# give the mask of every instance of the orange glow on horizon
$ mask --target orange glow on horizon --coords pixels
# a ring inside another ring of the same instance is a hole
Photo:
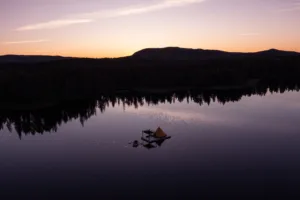
[[[146,0],[138,4],[132,0],[125,1],[121,0],[107,1],[107,5],[92,0],[66,2],[62,11],[61,1],[45,0],[41,3],[31,2],[26,4],[11,3],[5,11],[0,1],[0,18],[1,26],[0,55],[10,54],[31,55],[56,55],[78,57],[89,57],[94,58],[130,56],[135,52],[145,48],[174,47],[211,49],[235,52],[256,52],[273,48],[290,51],[300,51],[300,28],[299,24],[300,14],[298,5],[290,1],[267,1],[255,0],[251,1],[221,0],[195,0],[191,1],[183,0],[170,1],[162,0]],[[42,7],[52,5],[52,12],[39,12]],[[27,13],[26,9],[32,11]],[[23,0],[14,0],[18,2]]]

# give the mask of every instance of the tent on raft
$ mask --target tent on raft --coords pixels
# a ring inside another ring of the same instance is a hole
[[[154,132],[153,136],[157,138],[162,138],[167,137],[167,135],[159,126],[155,132]]]

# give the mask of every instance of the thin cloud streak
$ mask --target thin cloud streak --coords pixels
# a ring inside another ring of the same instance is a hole
[[[296,7],[290,8],[288,8],[277,10],[280,12],[289,12],[296,11],[300,10],[300,6]]]
[[[300,1],[296,2],[295,2],[290,6],[292,7],[286,8],[285,8],[277,10],[279,12],[291,12],[300,10]]]
[[[158,11],[170,8],[186,6],[190,4],[201,3],[199,2],[203,2],[206,0],[166,0],[157,4],[145,6],[143,7],[129,7],[116,10],[108,12],[104,16],[102,12],[90,13],[89,16],[98,17],[116,17],[132,15],[140,14]]]
[[[19,41],[15,41],[5,42],[3,43],[7,45],[14,44],[21,44],[36,43],[40,43],[50,41],[48,40],[43,39],[41,40],[33,40]]]
[[[165,0],[155,4],[145,6],[133,7],[129,7],[118,9],[106,11],[93,12],[89,13],[83,13],[78,15],[70,16],[69,18],[54,20],[46,22],[35,24],[24,26],[17,29],[17,31],[39,30],[44,29],[54,29],[76,24],[89,23],[93,22],[93,21],[101,19],[119,17],[124,16],[135,15],[153,12],[162,10],[170,8],[179,7],[185,6],[206,1],[207,0]]]
[[[25,31],[32,30],[49,29],[53,29],[67,26],[75,24],[89,23],[93,21],[92,19],[63,19],[61,20],[55,20],[42,23],[35,24],[31,25],[24,26],[17,29],[17,31]]]

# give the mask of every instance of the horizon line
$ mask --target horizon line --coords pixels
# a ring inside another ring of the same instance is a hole
[[[211,51],[209,50],[216,51],[220,51],[230,53],[256,53],[273,50],[281,51],[286,52],[290,52],[299,53],[300,55],[300,52],[296,50],[283,50],[275,48],[271,48],[255,51],[229,51],[218,49],[210,49],[194,48],[190,48],[174,46],[168,46],[164,47],[150,47],[141,49],[136,51],[130,55],[126,55],[117,57],[96,57],[78,56],[64,56],[57,54],[10,54],[4,54],[0,55],[0,57],[7,56],[46,56],[53,57],[72,58],[79,58],[98,59],[110,59],[121,58],[130,57],[134,55],[136,53],[143,50],[150,49],[160,49],[175,48],[193,50],[198,50]]]

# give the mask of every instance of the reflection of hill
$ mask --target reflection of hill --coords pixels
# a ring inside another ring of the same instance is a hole
[[[188,91],[175,92],[155,94],[137,93],[127,93],[112,95],[108,95],[102,96],[95,100],[71,102],[66,102],[55,107],[37,111],[25,111],[21,112],[15,111],[0,111],[0,129],[7,127],[10,131],[14,128],[20,137],[24,134],[42,134],[46,132],[55,132],[64,123],[78,119],[82,124],[96,114],[97,107],[101,112],[105,112],[106,107],[110,105],[114,107],[116,104],[126,106],[133,106],[137,108],[146,104],[156,105],[162,103],[168,103],[172,104],[176,100],[180,102],[185,100],[194,102],[200,105],[209,104],[212,102],[218,102],[222,104],[229,102],[239,101],[243,96],[260,95],[262,96],[266,94],[268,90],[272,92],[281,92],[293,90],[299,91],[298,86],[293,84],[276,84],[274,83],[267,86],[262,86],[251,89],[228,90],[224,90]]]

